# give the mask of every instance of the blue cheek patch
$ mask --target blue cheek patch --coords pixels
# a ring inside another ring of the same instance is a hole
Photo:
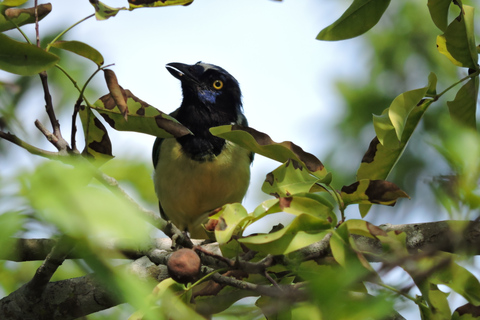
[[[209,103],[214,104],[216,101],[217,96],[221,93],[217,91],[204,90],[206,91],[201,90],[200,92],[199,90],[198,96],[201,101],[205,103]]]

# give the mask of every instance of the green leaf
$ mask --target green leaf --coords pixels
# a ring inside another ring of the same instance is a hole
[[[291,197],[280,198],[279,205],[283,212],[289,213],[294,215],[309,214],[313,216],[321,218],[328,221],[332,224],[332,226],[336,225],[336,217],[333,211],[333,205],[318,194],[305,193],[303,194],[297,194]]]
[[[469,6],[463,5],[461,14],[449,24],[444,34],[437,37],[437,47],[440,53],[444,54],[451,62],[458,66],[478,70],[478,55],[475,43],[474,30],[474,9]]]
[[[125,114],[128,118],[128,122],[124,115],[117,105],[111,94],[107,94],[96,101],[92,108],[99,112],[108,124],[114,129],[122,131],[131,131],[143,133],[163,138],[180,137],[191,133],[189,130],[172,117],[162,112],[136,97],[128,90],[120,89],[127,108]]]
[[[478,95],[479,87],[479,77],[474,77],[461,87],[457,93],[453,101],[447,101],[449,112],[452,118],[457,120],[461,123],[467,126],[476,129],[476,112]]]
[[[451,257],[450,263],[445,265],[445,266],[431,275],[430,281],[435,284],[442,284],[447,286],[465,298],[469,302],[475,305],[480,305],[480,283],[476,277],[466,269],[453,261],[453,256],[449,254],[445,253],[441,256],[447,257]]]
[[[252,216],[255,220],[255,221],[269,214],[280,212],[282,211],[279,204],[279,199],[270,199],[263,202],[252,212]]]
[[[90,1],[90,3],[94,6],[95,10],[95,16],[97,20],[105,20],[110,18],[116,16],[119,11],[123,10],[127,10],[127,8],[123,7],[116,7],[118,8],[108,6],[101,2],[96,0],[97,1]]]
[[[319,179],[314,177],[301,165],[295,160],[290,159],[272,172],[268,173],[265,181],[262,187],[262,191],[270,195],[277,197],[287,197],[295,194],[315,191],[311,189],[322,188],[317,185]]]
[[[53,42],[52,47],[53,47],[69,51],[86,58],[94,62],[99,66],[103,65],[104,59],[100,52],[88,45],[82,42],[76,41],[58,41],[54,43]]]
[[[427,5],[432,19],[435,24],[440,30],[445,31],[448,25],[448,13],[450,5],[452,1],[450,0],[428,0]]]
[[[217,219],[219,220],[215,228],[215,238],[220,245],[227,244],[225,243],[229,242],[234,234],[240,235],[248,222],[252,219],[249,215],[245,208],[239,203],[225,205],[220,212],[209,218],[212,219]]]
[[[358,219],[349,219],[344,222],[350,234],[354,234],[363,236],[371,238],[376,238],[380,236],[387,236],[387,233],[383,230],[367,221]]]
[[[193,1],[194,0],[128,0],[129,4],[131,10],[138,8],[147,7],[161,7],[168,6],[181,5],[186,6],[190,5]]]
[[[357,172],[357,180],[365,179],[378,180],[385,180],[401,155],[405,147],[424,113],[432,102],[432,100],[425,100],[419,105],[413,109],[408,118],[403,133],[402,138],[398,146],[398,147],[390,149],[382,145],[377,137],[373,139],[367,151],[363,157],[359,168]]]
[[[401,140],[406,123],[411,112],[417,105],[426,94],[429,87],[429,86],[419,89],[408,91],[397,96],[392,103],[389,108],[388,114],[396,133],[397,137],[399,141]]]
[[[7,6],[8,5],[4,2],[0,4],[0,32],[12,29],[28,24],[35,23],[36,20],[35,15],[35,8],[9,8],[5,10],[3,6]],[[38,21],[42,20],[45,17],[50,13],[52,9],[52,5],[49,3],[45,4],[39,4],[37,7],[38,17]]]
[[[434,320],[451,320],[451,312],[449,306],[448,299],[447,301],[448,293],[441,292],[436,285],[430,284],[428,291],[428,301],[429,305],[427,306],[423,303],[418,303],[422,319],[427,320],[431,319]],[[419,302],[423,302],[422,298]]]
[[[391,0],[354,0],[350,7],[345,11],[341,17],[332,24],[324,29],[317,35],[316,39],[321,40],[329,40],[327,41],[342,40],[352,38],[360,35],[366,32],[376,25],[389,5]]]
[[[363,269],[365,273],[374,272],[372,268],[366,259],[362,254],[358,253],[352,245],[354,245],[354,241],[351,241],[350,235],[347,224],[343,224],[333,232],[330,241],[330,247],[334,258],[336,262],[347,270],[355,270],[358,272]]]
[[[367,179],[374,180],[386,180],[389,174],[401,156],[408,142],[414,131],[427,109],[434,100],[424,100],[411,111],[404,126],[402,137],[398,145],[387,147],[380,143],[378,137],[375,137],[370,144],[368,149],[363,157],[359,168],[357,171],[357,180]],[[362,217],[366,216],[370,208],[370,205],[361,205],[359,207]],[[427,87],[431,90],[431,84]]]
[[[34,45],[16,41],[3,34],[0,34],[0,69],[12,73],[25,76],[32,76],[48,69],[54,66],[59,61],[59,57],[43,50]]]
[[[309,214],[300,214],[287,226],[277,231],[267,234],[260,234],[239,239],[238,241],[252,250],[277,255],[282,255],[287,254],[321,240],[331,231],[331,224],[327,221],[323,219],[315,217]]]
[[[388,114],[388,108],[381,113],[383,114],[379,116],[377,115],[373,115],[373,123],[374,127],[377,137],[381,144],[387,148],[392,149],[398,148],[400,143],[396,134],[395,129]]]
[[[18,6],[22,5],[28,1],[29,0],[3,0],[1,3],[1,5],[12,7]]]
[[[112,151],[112,145],[105,127],[92,112],[91,109],[81,106],[79,112],[80,120],[81,118],[85,139],[85,147],[82,154],[94,162],[94,165],[98,167],[102,165],[113,158]]]
[[[375,131],[380,142],[385,146],[392,149],[398,148],[401,140],[406,123],[410,114],[425,95],[431,88],[430,84],[426,87],[405,92],[396,97],[389,108],[388,108],[383,111],[381,116],[374,115],[373,120]],[[429,78],[429,82],[435,81],[431,74]]]
[[[310,172],[324,183],[329,183],[331,180],[331,174],[329,174],[319,159],[313,155],[302,150],[303,149],[291,142],[287,141],[279,143],[275,142],[266,134],[249,127],[243,127],[239,125],[226,125],[210,128],[210,132],[214,135],[233,142],[253,152],[283,163],[289,159],[293,159],[300,163]]]

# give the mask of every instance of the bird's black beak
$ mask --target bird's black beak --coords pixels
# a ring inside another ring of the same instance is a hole
[[[175,63],[170,63],[165,66],[170,73],[176,78],[183,82],[183,81],[194,82],[194,83],[198,82],[198,75],[195,75],[192,71],[191,65],[189,65],[181,63],[173,62]]]

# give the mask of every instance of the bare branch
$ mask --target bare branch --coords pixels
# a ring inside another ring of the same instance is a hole
[[[56,117],[53,106],[52,98],[49,90],[47,73],[44,71],[39,74],[40,76],[44,92],[44,97],[46,105],[45,104],[46,111],[51,123],[53,130],[53,135],[57,138],[55,139],[49,140],[59,151],[64,152],[68,151],[69,147],[67,142],[62,136],[60,129],[60,124]]]

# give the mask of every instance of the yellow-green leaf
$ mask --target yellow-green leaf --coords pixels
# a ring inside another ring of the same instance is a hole
[[[212,219],[218,219],[218,222],[215,228],[215,237],[220,246],[226,243],[231,239],[233,234],[240,235],[243,230],[248,222],[251,221],[251,217],[243,206],[239,203],[225,205],[220,212],[215,215],[210,217]]]
[[[95,10],[95,16],[97,20],[105,20],[110,18],[116,16],[119,11],[123,10],[127,10],[127,8],[123,7],[111,7],[97,0],[93,1],[89,2],[94,6]]]
[[[94,62],[99,66],[103,65],[104,59],[100,52],[88,45],[82,42],[76,41],[57,41],[52,44],[53,47],[69,51],[86,58]]]
[[[267,234],[259,234],[239,239],[238,241],[253,250],[276,255],[282,255],[287,254],[321,240],[331,231],[331,224],[323,219],[315,217],[309,214],[301,214],[296,217],[289,225],[277,231]]]

